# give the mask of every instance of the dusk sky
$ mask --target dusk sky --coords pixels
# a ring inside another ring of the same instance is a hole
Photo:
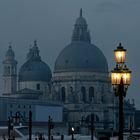
[[[16,59],[18,62],[18,70],[23,63],[24,63],[26,59],[26,55],[30,47],[35,39],[37,40],[40,51],[40,55],[42,56],[42,60],[46,62],[50,66],[53,72],[54,63],[58,55],[63,48],[71,42],[71,37],[73,29],[74,24],[76,19],[79,15],[80,8],[84,9],[83,10],[83,15],[87,21],[91,36],[92,43],[102,50],[107,59],[110,72],[115,66],[114,55],[114,51],[120,42],[127,50],[127,54],[126,63],[129,68],[132,72],[132,81],[131,85],[128,90],[127,98],[135,98],[136,107],[140,108],[140,93],[139,95],[140,87],[140,63],[139,65],[140,57],[140,0],[0,0],[0,62],[1,60],[0,69],[0,82],[1,88],[0,90],[2,94],[2,61],[4,60],[4,56],[10,42],[12,42],[12,46],[15,53]]]

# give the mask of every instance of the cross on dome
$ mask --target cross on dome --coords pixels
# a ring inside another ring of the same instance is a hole
[[[82,17],[82,8],[80,8],[80,17]]]

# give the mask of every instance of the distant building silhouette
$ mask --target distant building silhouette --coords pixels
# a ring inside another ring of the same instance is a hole
[[[64,123],[70,126],[74,125],[78,129],[81,119],[82,121],[83,117],[86,123],[90,123],[90,116],[94,115],[95,130],[110,130],[110,127],[117,131],[118,127],[118,101],[114,95],[111,89],[111,80],[109,75],[108,64],[106,59],[102,51],[95,45],[91,43],[91,39],[90,34],[87,23],[82,13],[82,9],[80,9],[80,14],[75,23],[71,41],[60,53],[56,59],[54,68],[52,73],[47,63],[43,62],[39,54],[39,50],[36,39],[34,42],[33,46],[30,48],[26,58],[27,58],[26,62],[20,67],[19,72],[17,78],[17,62],[15,59],[14,51],[12,50],[12,46],[10,45],[6,53],[5,58],[3,62],[4,72],[3,71],[4,90],[3,95],[0,99],[2,104],[0,108],[1,114],[0,121],[6,121],[8,117],[14,115],[17,111],[21,113],[24,118],[28,117],[29,110],[32,110],[33,114],[33,120],[34,122],[38,121],[43,122],[50,115],[54,117],[54,121]],[[130,116],[134,119],[134,115],[135,109],[134,105],[127,102],[125,102],[125,127],[127,130]],[[43,118],[42,114],[47,116]]]

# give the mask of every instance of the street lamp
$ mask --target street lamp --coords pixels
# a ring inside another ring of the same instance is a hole
[[[94,128],[95,130],[94,125],[94,114],[91,114],[91,140],[94,140],[94,135],[93,137],[94,133]]]
[[[72,134],[72,140],[74,140],[74,127],[71,128]]]
[[[111,79],[113,87],[113,89],[115,93],[115,95],[119,97],[119,140],[123,140],[123,97],[127,96],[126,95],[126,92],[128,88],[129,84],[130,86],[131,76],[131,71],[129,70],[125,64],[126,51],[121,44],[121,42],[115,51],[114,49],[116,63],[116,67],[111,71]]]
[[[130,115],[129,126],[130,135],[132,135],[133,128],[133,124],[132,117]]]
[[[51,116],[49,116],[48,121],[48,140],[51,140],[51,129],[55,128],[54,127],[54,126]]]
[[[29,111],[29,140],[32,140],[32,111]]]
[[[10,117],[8,117],[8,140],[11,140],[11,129],[12,131],[14,126],[12,118]]]

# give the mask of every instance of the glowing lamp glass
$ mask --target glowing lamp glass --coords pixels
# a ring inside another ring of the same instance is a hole
[[[126,85],[130,85],[131,79],[131,71],[126,71],[128,72],[124,72],[122,76],[123,80],[123,83]]]
[[[121,46],[121,42],[115,51],[114,49],[115,57],[115,61],[118,63],[124,63],[125,62],[126,54],[126,49],[123,48],[123,46]]]
[[[119,85],[121,82],[121,78],[123,80],[123,84],[126,85],[130,85],[131,77],[131,71],[119,71],[121,72],[117,71],[112,71],[111,76],[112,85]]]
[[[121,78],[121,74],[117,72],[113,71],[112,72],[111,77],[112,85],[119,85],[120,83]]]

